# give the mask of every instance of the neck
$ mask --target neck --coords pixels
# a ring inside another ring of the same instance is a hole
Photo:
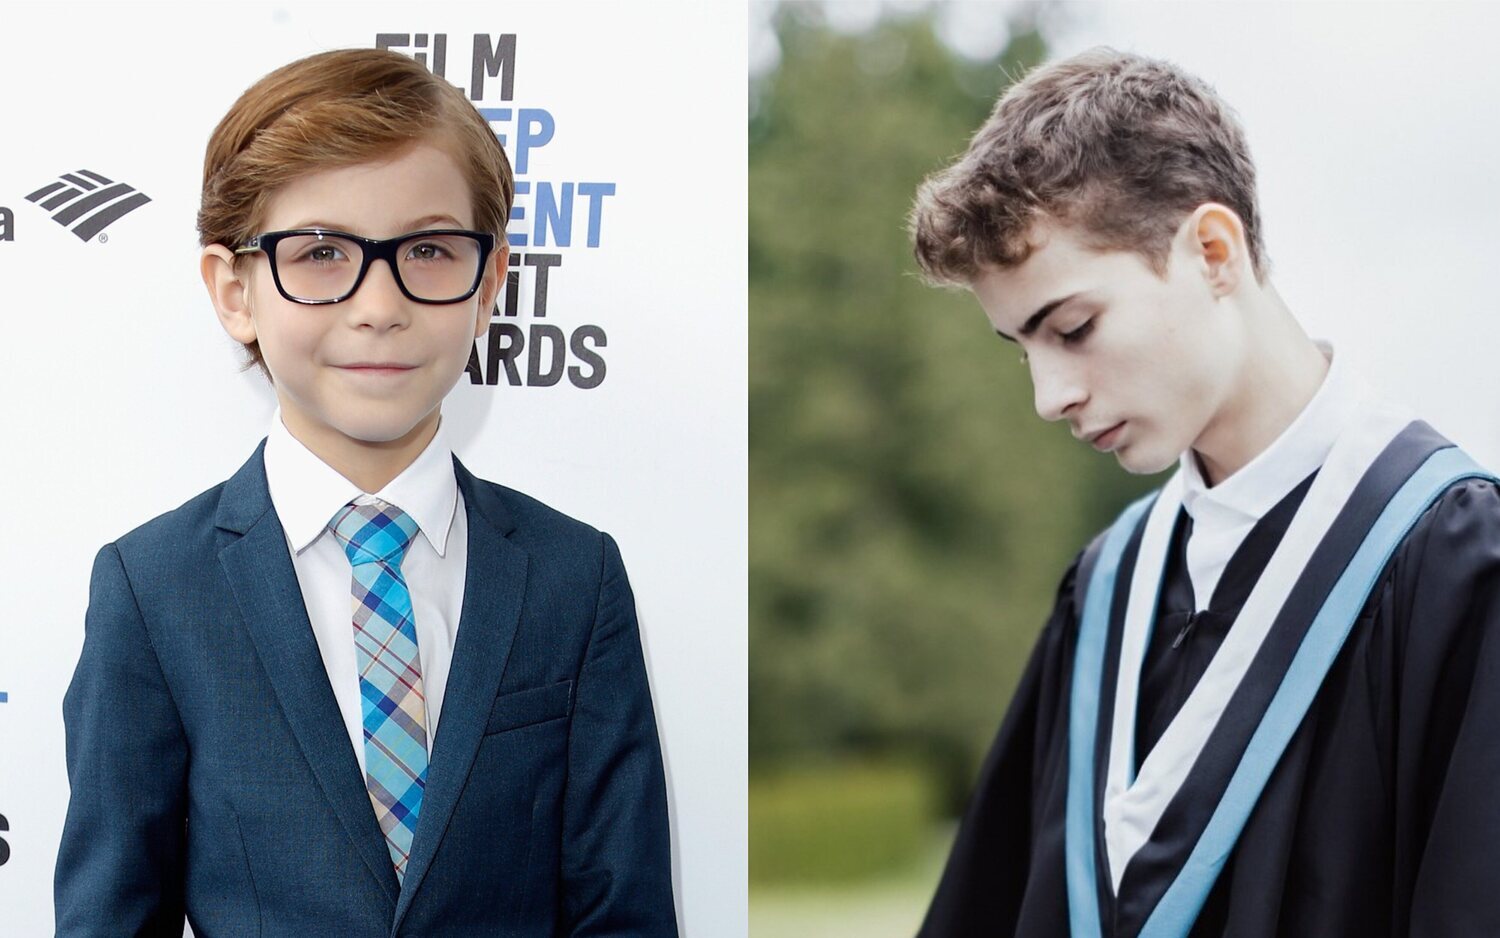
[[[1313,398],[1328,372],[1329,361],[1299,326],[1275,290],[1268,285],[1243,303],[1248,350],[1224,403],[1193,447],[1208,486],[1216,485],[1246,465],[1267,448],[1287,429]]]
[[[368,494],[379,491],[415,461],[435,436],[440,421],[440,409],[435,409],[399,438],[387,441],[369,441],[353,438],[325,424],[307,419],[295,408],[282,406],[282,420],[287,430],[316,456]]]

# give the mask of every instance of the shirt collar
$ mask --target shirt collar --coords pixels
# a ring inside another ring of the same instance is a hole
[[[1275,441],[1243,467],[1211,488],[1201,474],[1192,448],[1181,455],[1180,464],[1184,482],[1183,506],[1198,524],[1207,519],[1203,516],[1257,521],[1325,461],[1336,440],[1355,409],[1358,398],[1354,383],[1342,359],[1327,341],[1317,341],[1317,345],[1331,364],[1321,385],[1307,405]]]
[[[377,497],[407,511],[439,556],[445,556],[447,539],[456,508],[458,491],[451,452],[440,415],[436,434],[415,460],[378,492],[368,495],[312,452],[284,426],[279,406],[272,416],[264,452],[264,461],[271,500],[294,553],[300,553],[317,539],[341,507],[357,499],[364,504]]]

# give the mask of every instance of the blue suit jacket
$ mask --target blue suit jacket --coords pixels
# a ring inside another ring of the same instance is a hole
[[[676,936],[663,769],[630,588],[614,540],[513,490],[476,478],[454,459],[468,518],[468,558],[460,624],[407,875],[399,886],[309,622],[280,522],[268,495],[262,445],[231,479],[103,547],[94,561],[82,656],[63,702],[71,796],[54,878],[59,935],[181,935],[185,915],[198,938],[237,936]]]

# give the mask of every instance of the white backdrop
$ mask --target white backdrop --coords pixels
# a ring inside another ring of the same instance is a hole
[[[533,371],[525,353],[516,359],[518,385],[479,354],[489,384],[462,379],[443,407],[458,455],[478,474],[523,490],[616,536],[635,590],[667,767],[680,924],[685,935],[727,938],[746,934],[746,538],[747,534],[745,13],[738,5],[470,4],[301,4],[27,6],[0,14],[9,38],[0,101],[0,390],[4,394],[0,488],[9,497],[0,546],[0,694],[0,914],[7,937],[52,934],[52,872],[67,800],[60,703],[79,653],[91,560],[101,545],[231,475],[264,434],[275,400],[257,371],[238,374],[239,350],[221,331],[200,280],[194,223],[205,143],[216,122],[243,90],[272,68],[325,48],[377,45],[377,33],[406,36],[394,45],[470,92],[474,40],[515,36],[513,95],[491,76],[478,100],[516,163],[521,133],[535,139],[518,180],[531,186],[511,227],[516,254],[553,253],[545,319],[533,315],[534,269],[522,267],[516,325],[534,343],[533,326],[551,326],[570,339],[582,328],[599,363],[568,350],[556,384],[543,384],[552,349]],[[28,195],[83,169],[150,197],[84,240]],[[545,186],[560,196],[573,186],[572,241],[563,247],[554,225],[538,249],[535,226]]]

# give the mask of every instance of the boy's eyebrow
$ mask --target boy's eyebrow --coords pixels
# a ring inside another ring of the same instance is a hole
[[[1028,337],[1033,334],[1050,314],[1063,305],[1079,297],[1081,293],[1076,292],[1051,301],[1045,304],[1029,317],[1019,330],[1021,335]],[[994,332],[1003,339],[1015,343],[1016,339],[1002,332],[997,328]]]
[[[402,232],[415,230],[436,222],[449,222],[453,227],[460,228],[464,226],[451,216],[444,214],[433,214],[409,221],[400,228]],[[324,228],[349,231],[349,226],[313,219],[289,226],[291,228]]]

